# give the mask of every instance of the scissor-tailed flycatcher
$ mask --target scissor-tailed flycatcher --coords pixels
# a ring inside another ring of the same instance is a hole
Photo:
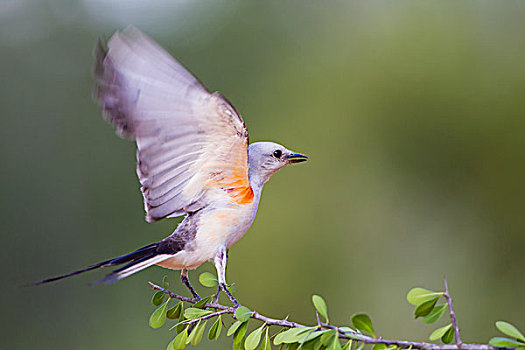
[[[104,261],[82,270],[41,281],[35,284],[51,282],[98,268],[125,264],[102,279],[101,282],[111,283],[131,275],[152,265],[157,265],[170,269],[181,270],[181,278],[195,298],[200,298],[189,282],[186,271],[196,268],[208,260],[214,260],[218,275],[219,289],[224,291],[233,302],[237,303],[226,287],[225,273],[228,249],[246,233],[255,218],[263,186],[276,171],[289,164],[305,161],[308,157],[293,152],[278,144],[269,142],[248,143],[248,134],[243,119],[231,104],[217,92],[211,93],[190,73],[162,48],[133,26],[114,34],[107,44],[107,48],[99,41],[96,47],[94,72],[96,80],[94,95],[109,122],[115,126],[118,135],[134,139],[137,144],[137,172],[141,185],[147,221],[153,222],[161,219],[187,215],[170,236],[159,242],[148,245],[128,254]]]

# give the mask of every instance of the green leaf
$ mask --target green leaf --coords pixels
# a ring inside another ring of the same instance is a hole
[[[242,322],[238,321],[234,322],[229,328],[227,332],[227,336],[229,336],[233,335],[236,331],[242,324]]]
[[[195,308],[199,309],[203,309],[207,303],[208,303],[212,300],[213,296],[209,296],[202,299],[195,303],[192,307]]]
[[[332,329],[322,335],[320,340],[323,345],[327,347],[331,345],[333,341],[333,338],[337,336],[337,331],[334,329]]]
[[[502,347],[510,347],[514,348],[525,347],[525,343],[520,342],[510,339],[502,337],[495,337],[491,339],[490,338],[489,344],[493,346]]]
[[[208,339],[211,340],[217,340],[219,337],[221,333],[222,328],[222,324],[221,315],[219,315],[214,323],[210,329],[208,335]]]
[[[443,327],[439,328],[432,332],[429,338],[432,341],[434,341],[442,337],[448,330],[452,328],[452,324],[451,323]]]
[[[199,321],[190,335],[189,342],[194,346],[196,346],[201,342],[204,331],[206,326],[207,320],[204,320],[204,322]]]
[[[352,328],[348,327],[339,327],[339,331],[341,331],[345,333],[355,333],[355,332]]]
[[[152,304],[156,306],[157,306],[161,305],[165,298],[165,293],[159,291],[155,293],[154,294],[152,298]]]
[[[385,344],[377,343],[372,347],[372,350],[380,350],[385,349],[387,348]]]
[[[352,349],[353,341],[351,338],[343,347],[343,350],[350,350]]]
[[[320,338],[316,338],[307,342],[302,343],[300,349],[303,350],[314,350],[323,346],[320,340]]]
[[[342,349],[337,332],[337,330],[335,330],[335,333],[330,344],[327,346],[327,350],[342,350]]]
[[[424,302],[421,304],[415,309],[414,316],[417,320],[418,317],[427,316],[434,308],[439,298],[440,297],[436,297],[434,298]]]
[[[423,322],[427,324],[430,324],[435,322],[440,319],[445,312],[448,306],[448,303],[444,303],[446,304],[443,304],[433,308],[431,312],[423,318]]]
[[[245,343],[245,349],[248,350],[252,350],[256,349],[261,339],[262,333],[266,325],[267,324],[263,324],[263,325],[255,330],[250,334],[247,337]]]
[[[317,328],[315,327],[300,327],[296,328],[291,328],[276,335],[274,339],[274,344],[277,345],[285,343],[286,344],[298,342],[304,337],[305,333],[309,332]]]
[[[325,318],[327,323],[329,322],[326,303],[322,297],[318,295],[313,295],[312,297],[312,301],[315,308],[319,314]]]
[[[454,340],[454,330],[451,326],[451,328],[449,328],[441,338],[441,341],[445,344],[451,344]]]
[[[193,346],[194,339],[196,335],[201,324],[201,323],[200,319],[195,326],[193,328],[187,340],[187,344],[192,343]]]
[[[297,350],[300,344],[298,343],[290,343],[292,344],[287,344],[285,348],[287,350]]]
[[[248,321],[253,313],[253,311],[249,310],[247,307],[241,306],[237,308],[235,312],[235,317],[238,321],[243,322],[244,322]]]
[[[167,311],[167,318],[172,319],[177,319],[180,317],[183,307],[183,303],[181,300],[178,304],[171,308]]]
[[[216,287],[219,285],[218,280],[216,276],[211,273],[207,272],[203,272],[199,277],[199,282],[205,287],[210,287],[208,288]]]
[[[210,310],[205,310],[193,308],[187,308],[184,312],[184,317],[187,319],[194,319],[199,318],[210,314],[213,312]]]
[[[408,292],[407,297],[407,301],[411,304],[417,306],[418,306],[423,303],[436,297],[440,297],[445,293],[441,292],[434,292],[426,289],[420,288],[413,288]]]
[[[174,350],[181,350],[185,348],[187,344],[188,334],[188,327],[185,328],[185,329],[176,336],[172,342]]]
[[[259,350],[271,350],[271,344],[269,334],[269,327],[267,327],[266,330],[264,339],[260,346]]]
[[[243,322],[241,325],[236,331],[233,337],[233,343],[236,344],[240,344],[242,341],[245,335],[247,330],[248,322]]]
[[[186,327],[187,325],[181,322],[185,321],[184,320],[184,317],[183,308],[181,308],[181,312],[178,321],[178,325],[177,323],[175,327],[177,332],[177,333],[181,333]]]
[[[169,287],[168,277],[166,276],[164,276],[162,282],[162,288],[166,289],[170,288]]]
[[[169,299],[165,302],[154,311],[151,315],[149,320],[149,324],[153,329],[159,328],[165,323],[168,303],[171,300]]]
[[[309,332],[306,334],[301,334],[302,336],[305,335],[304,336],[300,341],[300,343],[305,343],[313,340],[317,338],[330,331],[331,330],[322,330],[318,331],[314,330],[314,331]]]
[[[525,343],[525,337],[516,327],[509,323],[504,321],[497,321],[496,324],[497,329],[499,330],[506,335]]]
[[[244,338],[241,338],[239,342],[237,343],[233,343],[233,350],[245,350],[244,347]]]
[[[371,320],[369,316],[365,314],[354,314],[351,319],[353,324],[355,328],[364,333],[365,333],[369,334],[376,338],[374,331]]]

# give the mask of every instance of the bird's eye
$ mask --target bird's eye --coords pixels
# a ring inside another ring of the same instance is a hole
[[[280,158],[282,154],[282,151],[280,150],[276,150],[273,152],[273,156],[276,158]]]

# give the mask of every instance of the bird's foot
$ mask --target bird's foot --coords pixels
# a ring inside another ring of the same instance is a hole
[[[190,283],[186,273],[181,273],[181,280],[185,286],[186,286],[193,296],[195,301],[197,302],[198,301],[202,299],[192,286],[191,283]]]
[[[225,293],[233,304],[235,309],[242,305],[240,305],[240,304],[230,292],[228,289],[226,284],[224,283],[220,283],[219,286],[219,288],[215,297],[216,302],[218,302],[218,298],[220,294],[221,290]]]
[[[213,298],[213,303],[217,304],[219,301],[219,299],[221,291],[221,287],[219,286],[215,295],[214,300]]]

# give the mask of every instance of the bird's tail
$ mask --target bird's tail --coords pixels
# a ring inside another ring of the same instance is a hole
[[[133,274],[159,262],[167,258],[166,254],[158,254],[157,249],[159,243],[153,243],[130,253],[101,262],[80,270],[32,283],[29,285],[39,285],[59,280],[93,270],[103,267],[107,267],[125,264],[127,264],[115,270],[103,278],[92,283],[93,284],[103,283],[110,284]]]

